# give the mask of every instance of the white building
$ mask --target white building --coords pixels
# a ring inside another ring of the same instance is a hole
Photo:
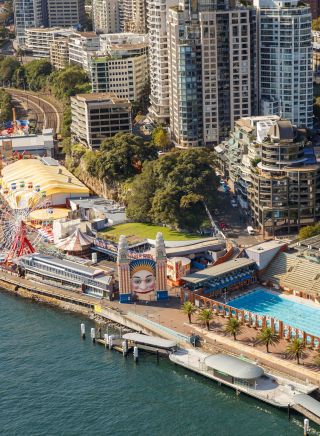
[[[10,153],[13,152],[29,154],[40,156],[45,156],[52,157],[54,154],[54,150],[53,129],[43,129],[42,134],[29,134],[25,135],[17,134],[13,134],[9,136],[0,136],[0,151],[1,155],[6,155],[10,150]]]
[[[122,34],[117,34],[101,35],[101,47],[104,49],[100,52],[90,56],[89,67],[89,72],[91,79],[93,92],[110,92],[114,93],[120,98],[128,99],[131,101],[139,101],[143,96],[149,80],[148,53],[148,40],[147,35],[141,35],[124,33]]]
[[[122,31],[122,0],[93,0],[93,27],[96,32],[101,33],[117,33]]]
[[[71,98],[71,109],[72,115],[71,132],[74,140],[83,144],[89,148],[94,148],[99,147],[102,141],[113,136],[119,132],[132,132],[131,105],[128,99],[120,99],[115,94],[107,93],[98,93],[92,94],[87,94],[79,94]]]
[[[31,27],[39,27],[45,24],[44,20],[45,10],[45,2],[41,0],[16,0],[13,2],[14,14],[14,21],[16,38],[18,46],[24,46],[25,40],[25,29]]]
[[[49,27],[53,27],[57,26],[62,27],[77,27],[84,25],[86,20],[85,13],[85,0],[47,0],[47,5],[48,23]]]
[[[254,4],[257,8],[258,12],[259,42],[259,69],[260,75],[259,79],[260,89],[260,111],[261,115],[277,114],[282,116],[298,126],[312,127],[313,107],[312,59],[311,20],[310,7],[296,0],[254,0]]]
[[[150,101],[151,105],[149,109],[150,116],[157,122],[168,122],[170,116],[169,105],[169,78],[167,24],[167,16],[169,8],[177,4],[177,0],[147,0],[147,18],[150,42],[149,47],[150,82],[151,88]]]
[[[99,50],[100,44],[99,36],[94,32],[78,32],[73,34],[70,38],[69,43],[69,63],[78,65],[88,71],[88,62],[89,54],[95,52]]]
[[[29,51],[31,51],[34,57],[43,58],[48,58],[50,55],[50,46],[51,42],[57,38],[62,36],[67,37],[75,33],[73,28],[66,29],[60,28],[26,28],[25,31],[25,48]]]

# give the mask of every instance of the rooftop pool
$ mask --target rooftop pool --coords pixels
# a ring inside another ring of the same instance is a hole
[[[249,311],[261,315],[266,315],[282,321],[286,324],[310,334],[316,336],[320,337],[320,305],[319,309],[303,304],[292,301],[283,297],[272,294],[263,290],[257,290],[228,302],[228,305],[235,308]]]

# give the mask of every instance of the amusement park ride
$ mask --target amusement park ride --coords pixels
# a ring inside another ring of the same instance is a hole
[[[37,230],[37,221],[31,216],[36,210],[43,209],[47,211],[47,219],[49,222],[52,211],[50,204],[46,198],[46,193],[40,190],[39,184],[34,187],[32,183],[26,185],[22,180],[17,187],[16,183],[11,183],[11,189],[0,186],[0,263],[8,266],[12,264],[12,260],[27,254],[34,253],[42,238],[40,234]]]

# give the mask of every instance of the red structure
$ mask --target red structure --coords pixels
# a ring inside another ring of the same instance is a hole
[[[26,227],[27,227],[24,221],[21,221],[20,226],[20,228],[15,237],[8,253],[5,259],[4,263],[6,264],[11,263],[13,258],[17,257],[21,257],[23,255],[33,253],[35,252],[35,250],[30,242],[27,237],[27,231]]]

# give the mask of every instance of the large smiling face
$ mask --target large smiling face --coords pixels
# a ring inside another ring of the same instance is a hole
[[[153,273],[147,270],[143,269],[141,269],[133,274],[131,278],[132,293],[133,292],[139,294],[143,294],[148,293],[155,290],[155,278]]]

